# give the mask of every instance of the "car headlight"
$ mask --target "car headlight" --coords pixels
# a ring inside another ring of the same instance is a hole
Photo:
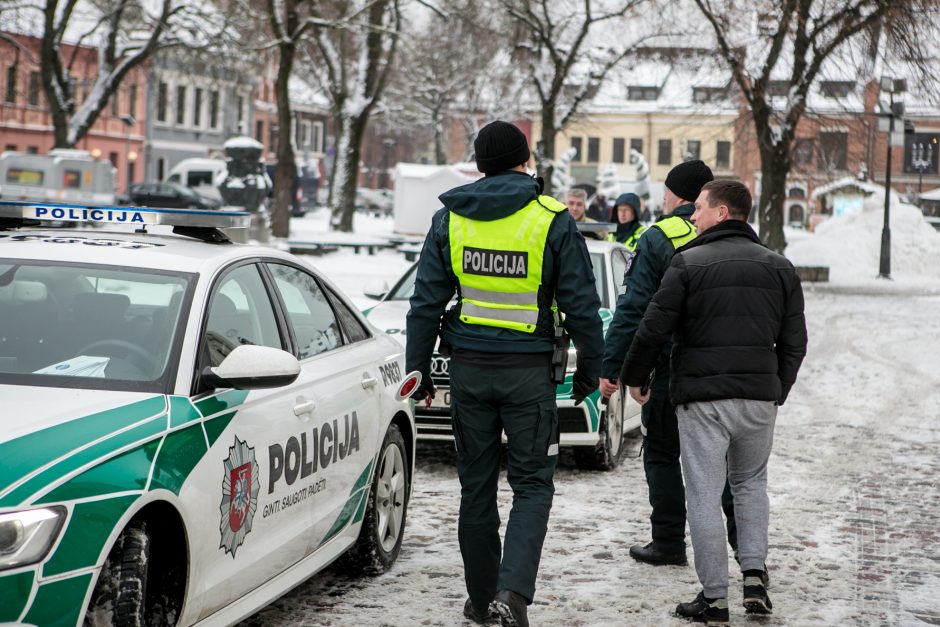
[[[568,352],[568,357],[566,371],[567,375],[575,372],[577,363],[577,350],[573,347],[569,347]]]
[[[43,559],[55,541],[66,517],[66,509],[61,507],[46,508],[20,511],[0,515],[0,570],[14,568],[35,563]]]

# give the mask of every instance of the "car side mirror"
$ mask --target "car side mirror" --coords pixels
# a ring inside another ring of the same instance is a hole
[[[384,280],[375,279],[370,281],[364,286],[363,291],[364,295],[369,298],[375,300],[380,300],[389,292],[389,284]]]
[[[300,363],[294,355],[277,348],[253,345],[241,345],[233,349],[217,367],[206,367],[201,374],[204,383],[213,388],[258,389],[282,387],[295,381],[301,371]]]

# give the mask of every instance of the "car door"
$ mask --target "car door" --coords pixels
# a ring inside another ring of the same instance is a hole
[[[342,310],[312,273],[291,264],[271,261],[265,264],[280,299],[302,370],[297,382],[305,385],[304,397],[296,400],[309,408],[305,418],[312,438],[317,439],[317,449],[313,455],[315,497],[310,499],[311,525],[306,553],[313,553],[327,542],[350,521],[349,508],[357,506],[359,481],[372,462],[384,436],[385,425],[380,414],[380,394],[385,385],[378,366],[384,355],[362,326],[354,330],[348,318],[351,314]],[[287,488],[285,476],[274,483],[277,488]]]
[[[297,414],[299,399],[310,398],[310,381],[298,380],[286,386],[252,391],[196,389],[194,405],[206,419],[203,426],[209,448],[179,495],[186,506],[192,563],[192,597],[201,619],[237,599],[287,569],[303,557],[309,531],[313,500],[299,493],[317,479],[307,472],[310,452],[309,421]],[[196,371],[219,364],[231,350],[244,343],[290,349],[289,336],[259,264],[243,261],[218,276],[210,290]]]
[[[183,208],[182,200],[178,190],[172,186],[163,184],[158,186],[158,193],[162,206],[169,208]]]

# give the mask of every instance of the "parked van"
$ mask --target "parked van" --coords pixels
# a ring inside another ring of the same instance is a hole
[[[0,154],[0,199],[21,201],[76,203],[95,205],[112,205],[115,201],[115,169],[109,161],[94,159],[86,150],[54,149],[44,155],[7,151]]]
[[[166,177],[164,182],[179,183],[192,189],[201,195],[221,203],[222,199],[218,187],[225,179],[227,175],[227,162],[223,159],[201,158],[188,158],[181,161],[171,169]]]

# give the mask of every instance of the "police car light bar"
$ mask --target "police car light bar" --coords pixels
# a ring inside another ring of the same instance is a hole
[[[0,201],[0,220],[31,220],[77,222],[93,224],[122,224],[141,227],[153,225],[167,225],[177,227],[217,228],[248,228],[250,224],[250,213],[242,211],[171,209],[140,207],[101,206],[52,203],[38,203],[7,201]]]

